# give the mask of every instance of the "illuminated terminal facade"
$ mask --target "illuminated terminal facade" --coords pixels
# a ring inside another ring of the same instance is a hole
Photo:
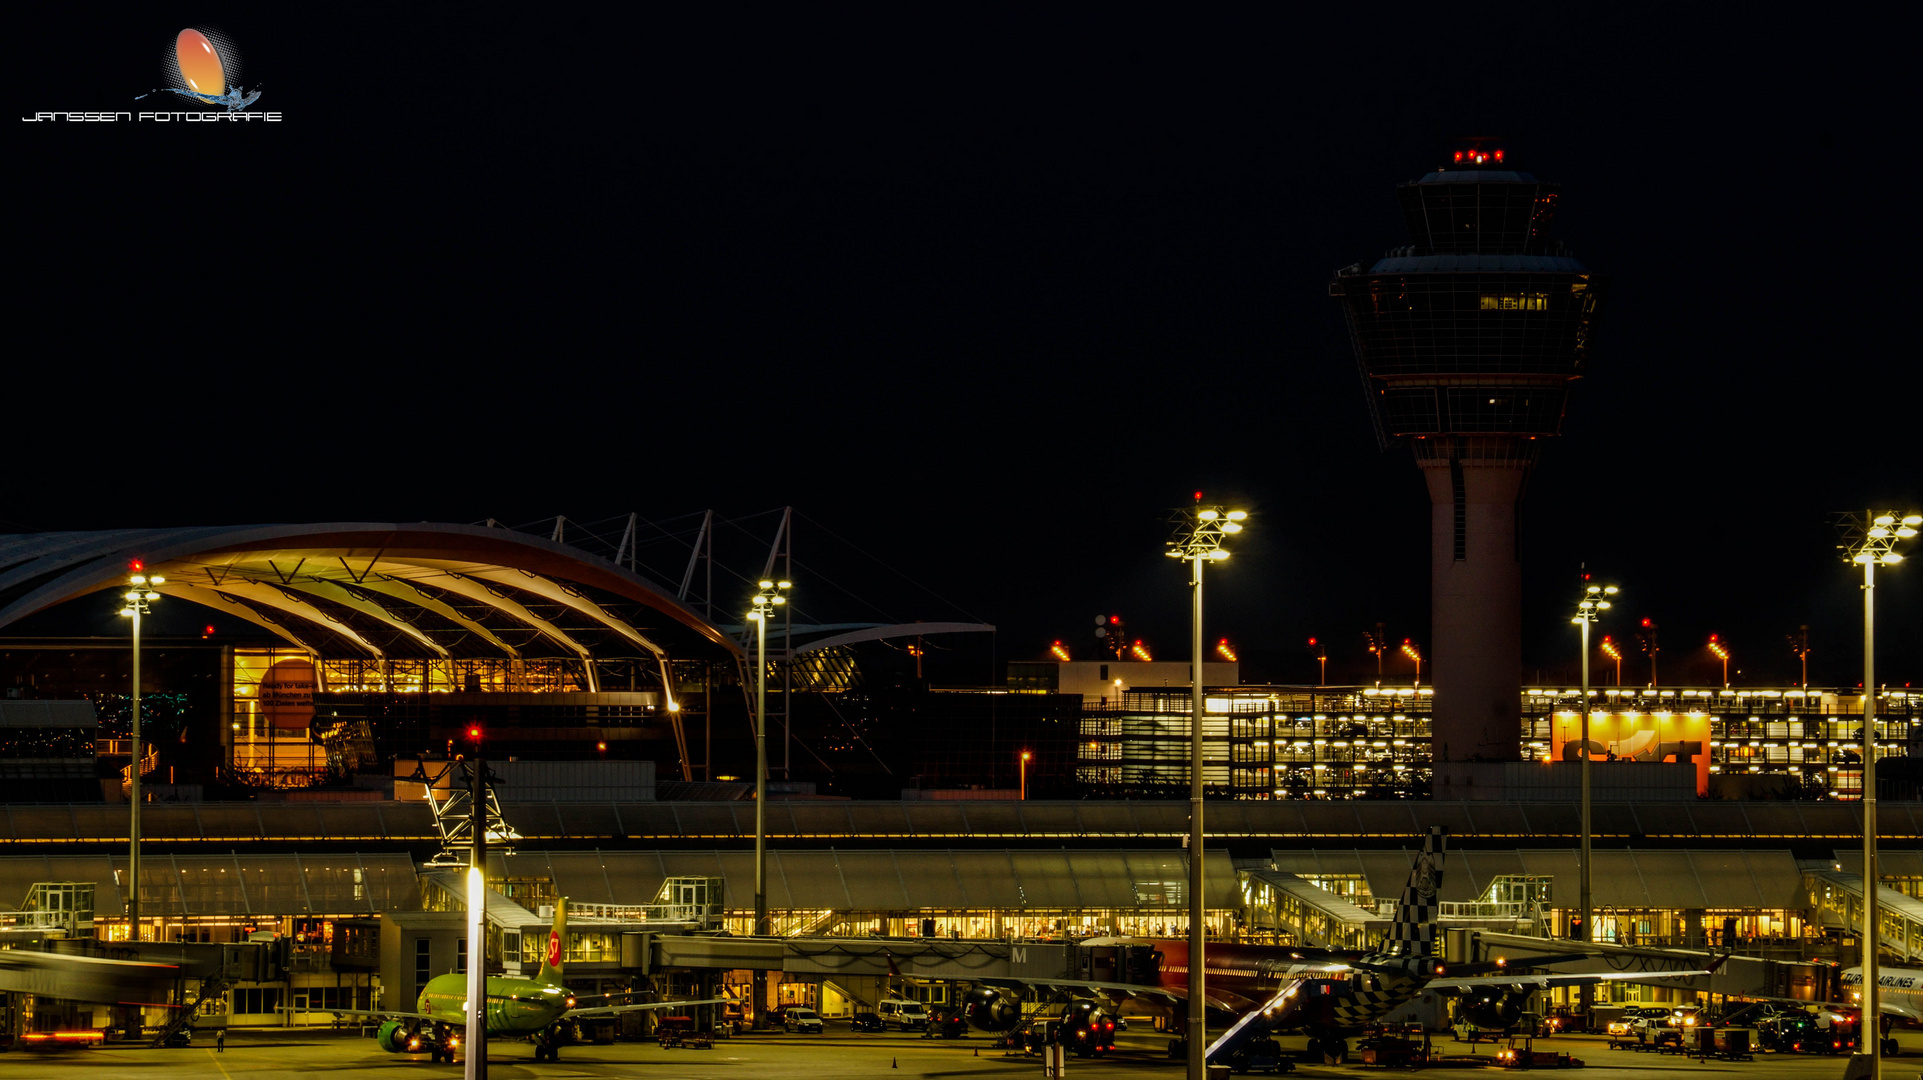
[[[1836,690],[1699,688],[1643,689],[1592,688],[1592,755],[1597,783],[1617,797],[1775,797],[1856,799],[1861,793],[1862,693]],[[1207,694],[1203,727],[1205,784],[1216,797],[1268,799],[1430,798],[1433,690],[1428,687],[1218,687]],[[1119,689],[1115,698],[1083,706],[1076,755],[1077,780],[1097,795],[1169,796],[1187,790],[1190,735],[1187,689]],[[1577,690],[1528,688],[1520,695],[1519,759],[1492,774],[1501,784],[1484,797],[1559,797],[1570,778],[1543,771],[1541,764],[1577,761]],[[1886,689],[1877,695],[1878,758],[1923,756],[1923,694]],[[1125,679],[1130,664],[1114,667]]]
[[[768,904],[775,928],[798,952],[889,946],[901,957],[926,942],[952,953],[999,942],[1070,942],[1118,934],[1177,938],[1186,930],[1185,806],[1179,802],[836,802],[771,804]],[[140,878],[145,940],[214,948],[271,932],[279,937],[277,970],[219,985],[200,1007],[208,1022],[238,1025],[332,1024],[331,1009],[397,1007],[431,977],[465,965],[460,890],[450,871],[419,858],[441,840],[431,813],[418,801],[325,804],[155,804],[145,818],[151,847]],[[1575,897],[1575,807],[1522,802],[1223,801],[1211,810],[1205,916],[1218,941],[1359,945],[1374,941],[1390,923],[1417,837],[1432,824],[1452,830],[1439,914],[1445,929],[1541,939],[1549,952],[1567,935]],[[1861,902],[1856,807],[1835,803],[1693,801],[1600,804],[1597,813],[1596,939],[1606,948],[1721,950],[1730,945],[1756,962],[1718,992],[1808,997],[1815,993],[1813,958],[1844,959]],[[640,937],[730,929],[738,942],[752,923],[754,806],[743,803],[504,804],[520,843],[490,860],[485,963],[509,975],[532,970],[553,903],[568,896],[570,985],[579,993],[641,989],[674,996],[708,984],[740,998],[750,982],[740,965],[650,967]],[[124,808],[12,805],[0,821],[0,947],[89,942],[127,950]],[[1887,955],[1910,963],[1923,957],[1923,803],[1885,804],[1880,881]],[[839,978],[791,965],[779,976],[775,998],[841,1015],[873,1003],[880,980]],[[909,974],[895,989],[940,1002],[954,985]],[[1619,985],[1605,1000],[1675,1000],[1675,991]],[[105,1023],[69,1009],[66,1022]]]

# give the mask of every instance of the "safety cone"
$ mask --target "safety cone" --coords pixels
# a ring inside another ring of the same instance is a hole
[[[898,1059],[891,1058],[891,1069],[898,1069]]]

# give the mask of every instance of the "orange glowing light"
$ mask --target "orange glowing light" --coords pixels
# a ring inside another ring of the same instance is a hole
[[[1218,641],[1216,648],[1217,653],[1224,659],[1230,662],[1236,662],[1238,658],[1227,639],[1223,638]]]
[[[1058,640],[1051,645],[1050,651],[1053,656],[1060,661],[1067,662],[1071,659],[1068,652],[1061,642]]]
[[[1137,659],[1144,662],[1151,662],[1151,656],[1144,643],[1138,640],[1134,642],[1130,649],[1130,653]]]
[[[200,94],[218,97],[226,92],[224,65],[211,41],[200,31],[189,28],[179,32],[176,43],[176,55],[182,78],[188,89]]]

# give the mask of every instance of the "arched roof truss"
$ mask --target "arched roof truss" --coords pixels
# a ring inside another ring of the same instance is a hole
[[[604,558],[549,540],[500,529],[444,524],[343,523],[339,524],[128,530],[0,536],[0,627],[48,607],[124,585],[130,558],[144,559],[148,572],[167,577],[163,593],[216,606],[320,656],[335,654],[341,644],[375,659],[412,652],[444,659],[480,650],[518,659],[538,639],[589,664],[595,659],[644,654],[660,665],[666,679],[668,659],[737,660],[740,646],[664,590]]]

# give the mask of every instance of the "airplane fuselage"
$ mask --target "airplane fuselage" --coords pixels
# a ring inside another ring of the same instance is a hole
[[[489,1037],[507,1037],[531,1035],[544,1031],[572,1008],[573,1000],[564,987],[528,979],[489,977],[486,981],[485,1031]],[[431,979],[420,995],[417,1004],[417,1011],[453,1025],[464,1025],[467,1019],[468,975],[446,974]]]
[[[1902,1018],[1914,1023],[1923,1018],[1923,970],[1879,965],[1877,980],[1879,1003],[1886,1016]],[[1852,967],[1843,972],[1841,982],[1848,1000],[1859,1002],[1862,988],[1862,967]]]
[[[1423,989],[1424,981],[1402,972],[1381,970],[1365,971],[1351,969],[1339,961],[1317,961],[1295,958],[1290,947],[1212,942],[1206,947],[1206,992],[1211,1003],[1240,1014],[1267,1001],[1293,981],[1306,978],[1295,1012],[1301,1025],[1324,1028],[1358,1028],[1414,998]],[[1158,955],[1157,985],[1186,996],[1191,981],[1186,940],[1157,940],[1152,943]]]

